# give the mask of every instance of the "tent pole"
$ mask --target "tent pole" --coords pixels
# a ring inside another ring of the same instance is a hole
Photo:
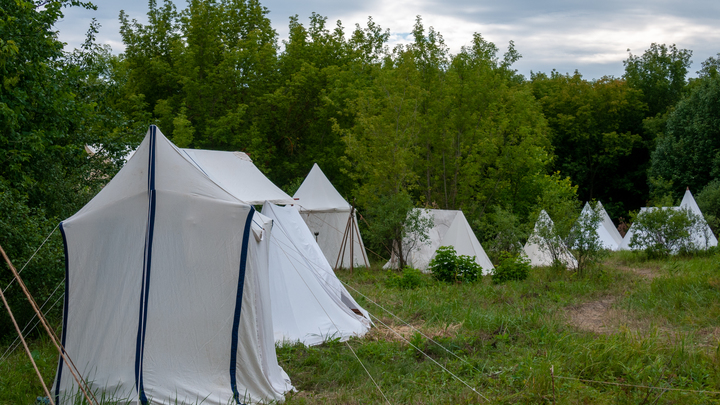
[[[369,264],[364,247],[361,242],[362,240],[359,234],[359,228],[355,215],[353,215],[354,231],[355,229],[356,234],[358,237],[358,241],[361,247],[363,247],[362,252],[364,261],[366,268],[370,268]]]
[[[86,393],[87,384],[82,377],[76,374],[77,368],[69,357],[54,331],[49,326],[44,316],[21,278],[1,245],[0,248],[0,252],[4,258],[14,277],[17,281],[26,296],[32,307],[56,348],[59,352],[60,356],[66,361],[68,368],[88,402],[91,404],[98,403],[97,399],[90,393],[95,401],[93,402],[87,392]]]
[[[1,288],[0,289],[0,298],[2,298],[2,301],[5,306],[15,328],[26,352],[38,377],[47,397],[52,405],[54,405],[53,399],[33,358],[26,341],[20,329],[9,305]]]
[[[343,238],[341,244],[340,250],[340,254],[336,261],[335,270],[339,269],[338,268],[338,263],[339,263],[341,267],[344,262],[344,256],[346,245],[347,240],[349,223],[350,218],[348,218],[348,222],[346,223],[346,227],[344,231]]]
[[[354,270],[354,237],[353,228],[354,220],[353,222],[354,214],[354,206],[351,206],[351,211],[349,221],[349,230],[348,228],[350,235],[350,263],[351,275],[353,274]]]

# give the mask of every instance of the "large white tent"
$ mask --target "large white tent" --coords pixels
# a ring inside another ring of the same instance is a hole
[[[552,230],[555,225],[545,210],[542,210],[539,215],[532,234],[526,243],[523,248],[524,253],[530,261],[531,266],[536,267],[545,266],[549,266],[553,264],[553,258],[548,248],[549,243],[559,247],[559,255],[558,260],[569,269],[576,269],[578,264],[577,260],[568,249],[562,240],[550,241],[544,240],[540,235],[540,228],[545,227]]]
[[[356,215],[351,206],[334,187],[316,163],[311,170],[293,197],[295,198],[301,215],[314,235],[317,242],[331,266],[350,267],[351,259],[354,266],[363,266],[368,264],[366,251],[358,228]]]
[[[68,354],[94,391],[100,391],[105,398],[135,404],[201,403],[208,404],[248,403],[282,401],[285,393],[292,388],[276,357],[270,308],[270,282],[267,268],[271,221],[225,190],[194,165],[185,154],[168,141],[155,126],[151,126],[146,137],[134,155],[101,192],[76,214],[61,223],[66,255],[66,278],[62,341]],[[71,404],[77,389],[66,364],[60,360],[53,391],[59,404]]]
[[[695,248],[701,249],[705,249],[709,247],[717,246],[718,242],[710,227],[705,220],[701,211],[689,189],[687,189],[679,207],[643,207],[640,211],[641,214],[647,210],[662,209],[676,210],[683,209],[689,210],[694,214],[700,217],[701,222],[697,228],[692,231],[691,242]],[[620,246],[620,250],[634,250],[630,245],[633,236],[637,231],[633,223],[628,230]]]
[[[314,345],[322,343],[330,338],[339,338],[344,341],[353,336],[363,336],[370,328],[369,314],[358,305],[334,273],[307,226],[294,207],[282,207],[266,202],[262,210],[263,214],[274,221],[272,240],[270,246],[270,272],[273,321],[276,342],[301,342],[307,345]]]
[[[604,249],[613,251],[618,250],[622,242],[622,237],[602,205],[599,201],[595,209],[600,213],[600,221],[596,227],[595,231]],[[577,223],[589,217],[594,211],[590,204],[586,203],[581,213]]]
[[[424,272],[428,271],[429,263],[433,259],[438,248],[442,246],[452,246],[458,255],[474,256],[476,263],[482,267],[483,275],[492,274],[494,267],[471,228],[462,211],[457,210],[417,209],[423,211],[422,215],[431,216],[433,221],[433,227],[428,230],[428,240],[424,243],[409,243],[416,246],[407,254],[407,264]],[[397,268],[397,258],[393,256],[385,266],[387,268]],[[417,240],[417,235],[410,235],[408,240]]]

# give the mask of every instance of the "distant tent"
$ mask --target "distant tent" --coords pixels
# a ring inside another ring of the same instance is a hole
[[[356,214],[352,210],[351,206],[332,185],[317,164],[314,164],[311,170],[295,194],[296,203],[302,217],[312,232],[329,263],[333,267],[350,267],[352,250],[352,262],[354,266],[367,266],[368,262],[365,248],[357,224]]]
[[[605,249],[614,251],[619,249],[619,248],[622,243],[622,238],[609,216],[600,202],[598,202],[596,208],[596,209],[600,211],[600,220],[595,231],[598,237],[600,242]],[[586,203],[578,219],[578,222],[592,214],[593,210],[589,203]]]
[[[541,240],[539,233],[542,226],[549,226],[549,230],[554,227],[554,223],[545,210],[542,210],[535,225],[533,233],[526,243],[523,248],[524,253],[530,261],[531,266],[536,267],[545,266],[549,266],[553,264],[553,258],[551,254],[545,246],[548,242]],[[576,259],[561,240],[551,242],[559,245],[559,261],[569,269],[576,269],[578,264]]]
[[[184,153],[169,142],[154,125],[132,158],[88,204],[60,225],[66,252],[66,278],[62,341],[67,352],[93,390],[101,393],[106,400],[137,403],[189,403],[220,404],[266,401],[282,401],[285,393],[292,388],[286,375],[277,363],[270,312],[270,290],[267,264],[271,222],[217,184],[193,164]],[[65,363],[60,359],[53,392],[59,404],[72,404],[77,388]]]
[[[428,271],[429,263],[433,259],[438,248],[442,246],[453,246],[458,255],[474,256],[476,263],[482,267],[483,275],[492,274],[494,267],[471,228],[461,210],[450,210],[422,209],[424,215],[433,216],[433,226],[428,232],[428,241],[415,247],[408,255],[407,264],[422,271]],[[387,268],[397,268],[397,257],[393,256],[385,266]]]
[[[680,209],[688,209],[694,214],[699,215],[701,219],[701,223],[699,229],[695,229],[692,234],[692,239],[691,241],[695,248],[701,249],[705,249],[709,247],[717,246],[718,242],[710,227],[705,220],[701,211],[690,191],[687,189],[679,207],[641,207],[640,214],[648,210],[663,209],[677,210]],[[633,223],[627,231],[619,250],[634,250],[630,245],[633,236],[637,231]]]
[[[314,237],[296,209],[290,206],[282,207],[266,202],[263,207],[262,212],[274,221],[270,251],[270,272],[273,321],[276,342],[294,342],[299,341],[307,345],[320,344],[330,338],[339,338],[344,341],[353,336],[363,336],[369,329],[370,325],[368,312],[360,307],[336,276],[316,242]]]
[[[718,245],[718,241],[711,229],[705,220],[703,215],[691,192],[688,187],[685,193],[680,205],[681,208],[687,208],[700,217],[702,222],[700,228],[693,235],[693,244],[700,249],[705,249],[709,247],[713,247]]]

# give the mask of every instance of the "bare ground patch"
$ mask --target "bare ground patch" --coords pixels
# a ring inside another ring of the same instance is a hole
[[[378,322],[365,336],[365,339],[376,341],[394,341],[405,342],[405,339],[409,340],[418,330],[430,338],[434,339],[440,337],[455,337],[462,326],[462,323],[450,324],[443,326],[436,326],[430,327],[426,326],[422,323],[411,324],[410,326],[404,324],[398,325],[392,323],[385,319],[381,321],[391,329],[389,329]]]

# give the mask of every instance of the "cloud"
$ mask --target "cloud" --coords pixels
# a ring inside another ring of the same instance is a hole
[[[530,1],[526,0],[451,0],[409,0],[350,2],[322,0],[295,1],[281,0],[265,0],[262,4],[270,10],[269,17],[281,40],[287,38],[289,17],[298,14],[301,23],[306,24],[313,11],[328,18],[328,26],[331,30],[340,19],[348,35],[357,23],[364,27],[370,15],[379,26],[391,29],[390,46],[411,41],[416,16],[421,15],[426,29],[432,26],[441,33],[452,53],[458,53],[463,45],[470,45],[473,33],[478,32],[486,39],[495,43],[503,52],[511,39],[523,57],[515,66],[522,74],[529,75],[530,71],[548,71],[573,72],[576,68],[588,78],[598,78],[605,75],[621,76],[628,48],[635,54],[642,54],[653,42],[671,44],[694,51],[694,64],[691,73],[699,69],[700,62],[720,51],[720,2],[691,0],[681,2],[666,0],[611,0],[603,2],[579,2],[575,0]],[[55,27],[60,30],[60,38],[72,47],[82,44],[91,17],[95,16],[103,26],[98,37],[99,42],[110,44],[116,53],[124,50],[119,33],[118,14],[121,6],[131,18],[146,21],[147,4],[146,0],[127,0],[119,3],[109,0],[96,1],[99,11],[91,12],[74,7],[66,10],[66,19]],[[180,9],[185,3],[176,2]]]

